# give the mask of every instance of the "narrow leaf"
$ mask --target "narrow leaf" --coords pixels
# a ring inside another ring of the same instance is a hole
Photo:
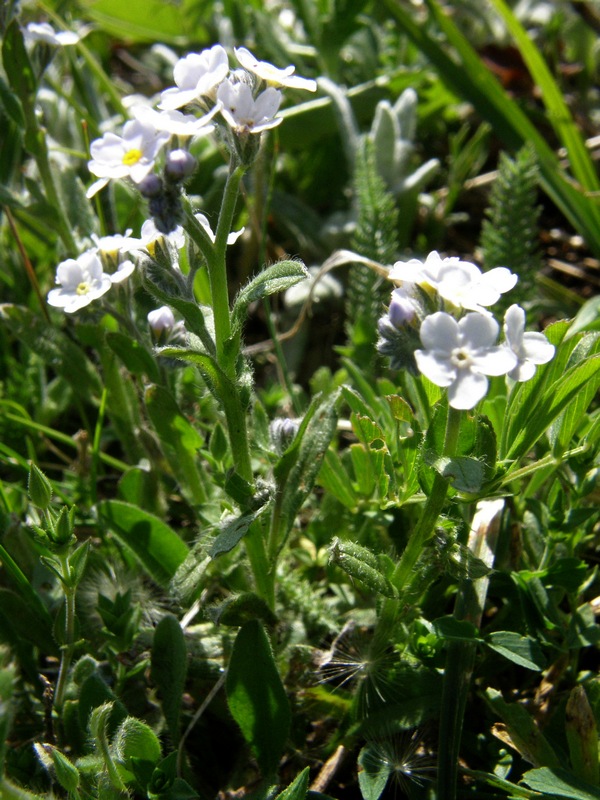
[[[276,775],[280,759],[284,751],[290,728],[291,714],[288,700],[277,669],[269,641],[261,624],[254,620],[245,624],[239,631],[234,644],[227,676],[226,684],[229,708],[244,737],[254,752],[264,777],[270,779]]]
[[[180,736],[180,722],[181,704],[187,672],[187,650],[184,635],[178,620],[173,615],[169,614],[162,618],[155,630],[152,648],[151,667],[151,676],[158,689],[162,708],[169,732],[174,744],[178,743]]]

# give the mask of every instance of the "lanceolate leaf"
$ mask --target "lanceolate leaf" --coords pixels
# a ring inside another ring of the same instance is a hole
[[[265,268],[240,291],[234,303],[232,314],[232,325],[234,329],[241,327],[243,323],[249,305],[253,302],[269,295],[288,289],[308,277],[308,273],[303,264],[297,261],[288,260],[277,263]]]
[[[228,671],[226,684],[229,707],[246,740],[253,750],[264,777],[270,779],[276,775],[280,759],[283,754],[290,728],[291,714],[288,700],[278,672],[267,636],[260,622],[254,619],[243,626],[236,637]]]
[[[159,690],[162,707],[172,741],[177,744],[180,735],[179,724],[181,709],[181,704],[187,671],[187,651],[184,635],[180,624],[176,617],[170,614],[162,618],[155,630],[152,649],[151,670],[152,679]]]
[[[143,566],[154,580],[161,585],[167,585],[188,554],[188,548],[176,532],[159,518],[125,502],[114,500],[106,500],[98,503],[97,510],[99,518],[118,539],[135,554]]]

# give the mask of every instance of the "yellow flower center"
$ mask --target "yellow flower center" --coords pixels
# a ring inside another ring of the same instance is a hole
[[[142,157],[143,153],[140,149],[134,148],[125,153],[122,159],[122,163],[127,166],[132,166],[139,162]]]
[[[84,281],[84,282],[79,283],[76,290],[76,294],[80,296],[89,293],[90,289],[91,288],[89,283]]]

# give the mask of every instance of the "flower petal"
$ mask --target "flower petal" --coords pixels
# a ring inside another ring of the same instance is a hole
[[[453,384],[448,388],[448,397],[449,403],[453,408],[466,410],[471,409],[485,396],[488,386],[488,381],[485,376],[468,370],[459,370],[457,377]]]

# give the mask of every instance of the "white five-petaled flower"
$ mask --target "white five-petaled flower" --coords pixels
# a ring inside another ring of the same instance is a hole
[[[110,276],[104,273],[101,260],[94,251],[86,251],[76,259],[68,259],[60,263],[57,268],[56,281],[60,288],[52,289],[49,293],[47,299],[50,305],[62,309],[68,313],[76,312],[104,294],[111,288],[112,282]]]
[[[229,125],[240,134],[249,133],[258,133],[275,127],[282,122],[282,118],[275,117],[281,103],[282,97],[281,92],[269,86],[254,99],[251,87],[245,83],[226,80],[218,88],[217,97],[221,104],[221,113]]]
[[[229,71],[229,65],[227,53],[221,45],[216,45],[199,53],[190,53],[175,64],[174,71],[174,78],[176,86],[162,92],[159,107],[164,110],[178,109],[203,97],[214,99],[215,88],[225,79]]]
[[[183,227],[179,225],[172,231],[168,234],[164,234],[158,230],[153,220],[148,218],[143,224],[141,230],[141,245],[150,250],[159,239],[164,239],[178,251],[185,246],[185,236]]]
[[[458,321],[445,312],[437,312],[425,318],[420,329],[420,337],[425,350],[415,350],[415,357],[418,368],[434,384],[448,389],[449,405],[457,409],[472,409],[485,395],[488,388],[488,376],[504,375],[515,368],[518,362],[517,356],[509,347],[496,345],[500,325],[490,316],[471,311]]]
[[[82,29],[79,33],[72,31],[55,31],[50,24],[45,22],[41,23],[30,22],[23,32],[25,39],[31,41],[41,41],[47,44],[59,46],[64,46],[73,45],[77,43],[89,32],[89,28]]]
[[[486,307],[496,303],[501,295],[513,288],[519,278],[504,267],[498,267],[483,273],[476,265],[455,257],[443,258],[434,250],[429,254],[424,262],[414,259],[404,262],[396,262],[388,274],[390,280],[411,284],[416,284],[425,289],[434,289],[442,299],[453,306],[485,314],[489,313]]]
[[[516,366],[508,373],[508,377],[517,382],[524,382],[529,380],[534,376],[537,366],[549,362],[554,356],[555,348],[541,332],[525,332],[525,312],[518,304],[513,304],[506,311],[504,323],[504,333],[507,347],[515,354],[518,360]]]
[[[258,60],[246,47],[234,48],[235,56],[242,67],[258,77],[269,85],[275,87],[285,87],[302,89],[314,92],[317,88],[317,84],[315,80],[303,78],[294,74],[296,68],[291,65],[283,69],[279,69],[267,62]]]
[[[92,142],[90,151],[92,158],[87,164],[91,173],[102,179],[115,179],[129,177],[136,183],[141,182],[152,170],[160,149],[171,138],[168,132],[157,132],[153,126],[139,120],[130,120],[123,126],[123,135],[119,136],[111,132],[107,132],[99,139]]]

